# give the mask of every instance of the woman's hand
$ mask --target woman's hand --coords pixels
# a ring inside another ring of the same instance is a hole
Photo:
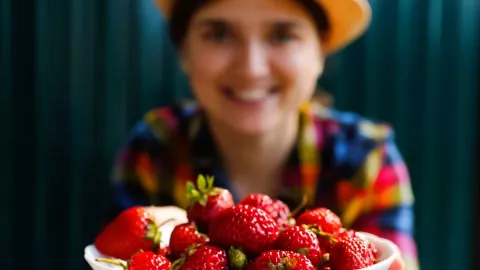
[[[172,219],[173,220],[167,223],[170,225],[176,226],[176,225],[188,222],[188,220],[186,212],[184,209],[174,206],[167,206],[157,207],[154,206],[150,207],[145,207],[145,209],[153,215],[157,224],[161,224],[167,221],[168,220]]]
[[[392,264],[389,268],[389,270],[406,270],[405,265],[402,259],[401,258],[397,258]]]
[[[401,252],[397,245],[396,247],[395,245],[397,257],[390,267],[389,266],[389,270],[405,270],[406,268],[405,263],[401,255]]]

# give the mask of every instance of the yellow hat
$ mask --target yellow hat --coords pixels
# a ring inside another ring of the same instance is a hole
[[[342,48],[362,35],[366,30],[371,20],[371,8],[367,0],[315,0],[322,8],[325,12],[329,22],[329,32],[328,39],[324,41],[323,46],[324,50],[328,54],[332,53]],[[155,0],[157,5],[160,9],[166,19],[170,18],[172,8],[175,0]]]

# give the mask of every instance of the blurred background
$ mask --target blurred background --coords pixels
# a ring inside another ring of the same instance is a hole
[[[165,105],[177,99],[190,97],[187,82],[179,70],[174,50],[167,37],[164,21],[150,0],[1,0],[0,12],[0,269],[89,269],[83,259],[83,248],[94,241],[111,194],[109,185],[110,169],[115,153],[133,124],[150,108]],[[391,122],[396,130],[397,142],[410,169],[416,200],[416,235],[422,269],[480,269],[473,255],[479,254],[479,180],[478,105],[480,78],[480,0],[371,0],[374,13],[373,23],[367,34],[351,46],[329,59],[326,72],[319,87],[328,94],[335,107]]]

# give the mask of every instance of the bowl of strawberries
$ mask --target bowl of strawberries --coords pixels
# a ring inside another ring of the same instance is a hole
[[[187,183],[187,196],[192,202],[185,212],[185,222],[172,222],[168,219],[161,223],[144,207],[139,206],[126,209],[110,222],[96,238],[93,244],[86,247],[84,257],[93,270],[123,269],[132,270],[166,269],[170,270],[201,269],[209,270],[224,269],[268,270],[274,269],[305,270],[352,270],[356,269],[373,270],[388,270],[399,254],[398,248],[390,241],[368,233],[343,228],[340,218],[329,209],[322,207],[300,211],[299,208],[291,211],[287,205],[264,194],[250,194],[237,203],[233,202],[232,195],[226,190],[213,186],[213,178],[209,177],[199,176],[196,183]]]

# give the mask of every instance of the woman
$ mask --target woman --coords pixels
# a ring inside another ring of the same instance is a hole
[[[412,235],[412,211],[413,197],[407,171],[393,139],[393,133],[387,124],[375,123],[354,114],[334,111],[311,101],[318,77],[322,75],[325,57],[350,43],[364,32],[370,21],[371,12],[367,0],[240,0],[218,1],[196,0],[157,0],[157,4],[170,23],[171,37],[178,51],[182,67],[187,76],[198,103],[180,104],[152,110],[136,125],[118,157],[115,178],[116,203],[119,211],[134,205],[166,205],[185,206],[184,190],[185,182],[196,178],[199,173],[215,175],[216,185],[230,190],[237,201],[252,192],[261,192],[281,199],[291,205],[298,205],[303,194],[307,194],[311,205],[328,207],[340,215],[345,226],[374,233],[393,240],[398,244],[409,269],[414,269],[416,253]],[[155,208],[162,215],[184,215],[170,206]],[[397,267],[401,268],[403,262],[399,260]]]

